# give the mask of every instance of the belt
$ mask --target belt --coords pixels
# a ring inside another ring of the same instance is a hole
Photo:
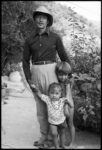
[[[36,62],[32,62],[33,65],[42,65],[54,63],[54,61],[40,61]]]

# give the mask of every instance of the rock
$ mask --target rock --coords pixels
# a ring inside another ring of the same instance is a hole
[[[3,99],[6,95],[6,89],[4,87],[2,90],[2,97]]]
[[[95,73],[100,72],[101,72],[101,64],[99,63],[100,64],[96,64],[94,67],[94,69]]]
[[[4,80],[8,81],[9,79],[9,77],[7,76],[2,76],[2,80]]]
[[[92,87],[92,83],[83,83],[80,88],[81,88],[82,91],[85,92],[89,91]]]
[[[101,91],[101,80],[97,80],[96,82],[96,86],[99,91]]]
[[[20,82],[21,80],[21,76],[19,72],[17,71],[10,73],[9,78],[10,81],[15,82]]]

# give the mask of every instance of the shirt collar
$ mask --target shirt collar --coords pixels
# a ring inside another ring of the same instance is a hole
[[[47,34],[49,36],[50,31],[48,27],[47,27],[44,33],[42,34]],[[39,29],[37,28],[35,32],[35,36],[38,35],[39,35]]]

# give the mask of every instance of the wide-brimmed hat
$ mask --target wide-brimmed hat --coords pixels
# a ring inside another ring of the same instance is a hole
[[[35,16],[39,14],[45,14],[48,18],[49,22],[47,26],[51,26],[53,23],[53,17],[49,11],[48,12],[48,8],[47,10],[44,6],[41,6],[37,8],[33,13],[33,18],[35,21]]]

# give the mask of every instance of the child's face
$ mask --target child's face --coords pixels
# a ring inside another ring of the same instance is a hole
[[[62,73],[58,73],[58,79],[59,81],[64,83],[65,82],[69,79],[68,76],[68,74],[66,73],[60,72]]]
[[[56,88],[50,90],[49,92],[49,96],[52,101],[58,101],[61,96],[61,88],[60,90],[57,86]]]

